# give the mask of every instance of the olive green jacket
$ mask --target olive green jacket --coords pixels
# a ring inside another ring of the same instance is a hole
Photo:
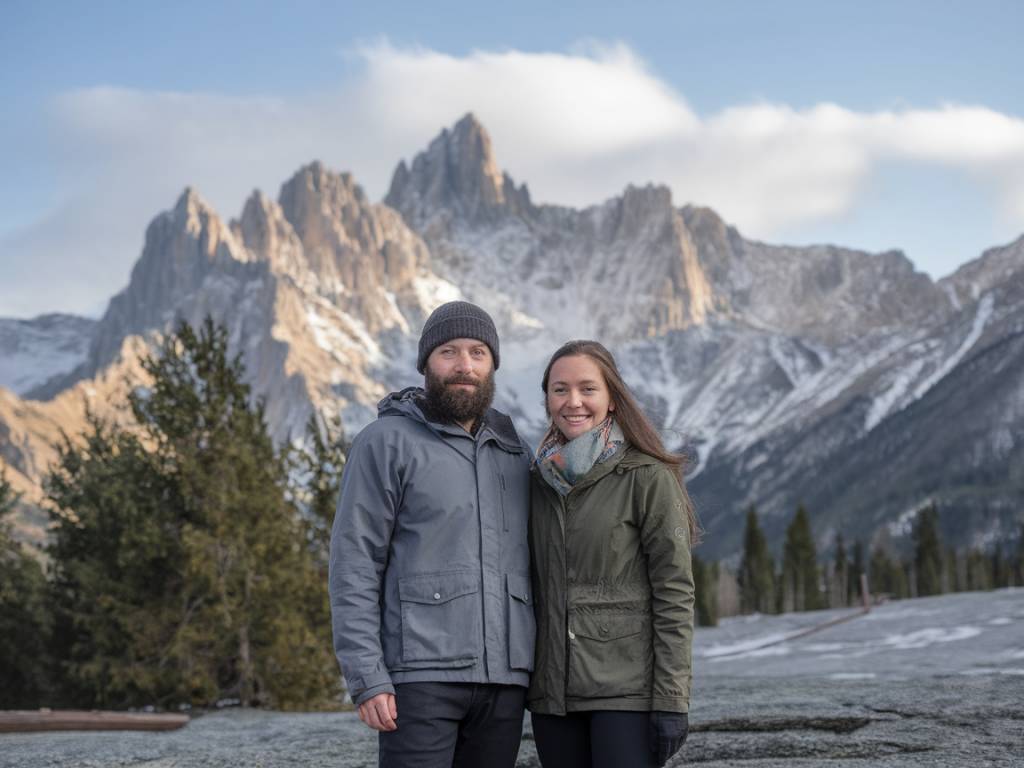
[[[528,708],[535,713],[554,714],[585,710],[689,711],[694,595],[686,505],[680,486],[668,466],[630,446],[591,469],[564,499],[533,469],[531,476],[530,540],[537,634],[534,667],[528,694]]]

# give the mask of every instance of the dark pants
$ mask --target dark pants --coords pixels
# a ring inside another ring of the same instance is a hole
[[[589,712],[570,713],[564,716],[532,714],[532,726],[538,756],[543,768],[647,768],[654,765],[654,757],[650,751],[649,730],[650,712],[593,711]]]
[[[522,734],[526,689],[520,686],[427,682],[396,684],[397,730],[379,733],[379,768],[514,768]]]

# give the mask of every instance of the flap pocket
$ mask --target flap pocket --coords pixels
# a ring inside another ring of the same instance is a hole
[[[641,615],[633,615],[629,616],[615,615],[588,614],[586,615],[577,615],[572,623],[574,627],[574,634],[590,639],[601,641],[610,641],[624,638],[639,634],[643,630],[644,624],[648,617]]]
[[[530,595],[531,589],[531,582],[529,576],[514,574],[507,574],[507,588],[510,596],[528,605],[532,603]]]
[[[462,596],[479,592],[479,575],[475,572],[442,572],[431,574],[423,574],[404,577],[399,579],[399,596],[401,601],[433,605],[440,605]]]

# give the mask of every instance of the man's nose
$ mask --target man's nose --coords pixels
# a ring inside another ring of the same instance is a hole
[[[467,372],[472,370],[472,357],[467,351],[458,355],[456,359],[456,370],[460,372]]]

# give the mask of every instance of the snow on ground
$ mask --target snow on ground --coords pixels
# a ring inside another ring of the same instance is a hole
[[[1024,587],[987,593],[964,593],[905,601],[893,601],[874,608],[870,613],[805,636],[793,638],[799,632],[842,616],[857,614],[858,608],[770,616],[726,618],[715,628],[698,628],[693,649],[695,678],[726,675],[761,676],[815,675],[832,679],[852,679],[866,675],[896,677],[938,674],[994,674],[1001,670],[1021,667],[1019,659],[1024,658]]]

